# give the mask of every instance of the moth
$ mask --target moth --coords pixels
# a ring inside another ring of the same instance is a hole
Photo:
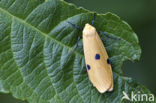
[[[94,12],[94,17],[91,25],[87,23],[83,29],[76,25],[70,22],[68,22],[68,23],[77,28],[81,30],[82,30],[83,36],[83,44],[84,52],[86,67],[88,72],[89,78],[92,83],[94,87],[96,87],[99,92],[102,93],[103,93],[107,91],[112,91],[113,89],[113,75],[111,66],[109,60],[109,58],[103,43],[98,34],[95,27],[93,27],[94,22],[96,14]],[[110,35],[105,35],[108,37],[112,38],[113,39],[117,39],[115,38],[110,37]],[[101,33],[105,34],[102,31]],[[117,40],[119,40],[118,38]]]
[[[91,83],[92,81],[93,86],[95,86],[100,93],[103,93],[107,91],[112,91],[113,89],[113,77],[111,65],[107,62],[108,60],[108,55],[104,46],[101,39],[100,38],[95,28],[89,24],[86,24],[83,30],[83,41],[84,53],[86,66]]]

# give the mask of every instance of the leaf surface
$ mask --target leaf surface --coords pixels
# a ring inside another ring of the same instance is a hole
[[[121,68],[123,61],[128,60],[133,60],[131,61],[139,60],[141,52],[137,36],[136,35],[128,24],[120,19],[119,17],[111,13],[102,14],[98,14],[95,21],[95,25],[96,29],[105,32],[110,35],[117,37],[121,39],[120,41],[112,40],[106,37],[101,35],[103,41],[112,63],[114,78],[114,91],[112,92],[101,94],[93,87],[88,78],[87,71],[86,71],[84,58],[82,50],[79,47],[71,56],[67,55],[70,54],[76,44],[76,41],[79,36],[82,36],[82,32],[73,27],[66,22],[69,21],[83,28],[86,23],[90,23],[93,17],[93,13],[89,11],[82,8],[76,8],[74,5],[66,3],[67,2],[56,0],[45,0],[47,1],[39,0],[1,0],[0,3],[0,92],[7,93],[11,93],[14,97],[22,100],[26,100],[31,103],[120,103],[123,95],[122,91],[129,93],[132,91],[137,92],[138,90],[142,93],[150,93],[150,91],[146,88],[134,80],[130,78],[124,77]],[[79,43],[82,45],[82,42]]]

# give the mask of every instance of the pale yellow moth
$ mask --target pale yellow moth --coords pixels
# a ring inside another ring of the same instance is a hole
[[[113,89],[113,77],[111,65],[108,62],[107,64],[108,55],[104,46],[95,28],[89,24],[86,24],[83,30],[83,41],[84,53],[86,65],[89,77],[91,82],[92,82],[93,86],[97,88],[97,90],[101,93],[103,93],[107,91],[112,91]]]

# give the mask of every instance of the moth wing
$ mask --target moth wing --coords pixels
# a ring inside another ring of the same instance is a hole
[[[113,81],[113,77],[112,80],[112,84],[110,88],[109,87],[108,91],[112,91],[114,86]]]
[[[109,91],[113,90],[113,78],[111,65],[107,63],[108,55],[100,38],[94,27],[91,26],[91,28],[89,24],[87,25],[85,26],[85,27],[83,31],[83,40],[84,52],[86,65],[89,65],[90,67],[90,68],[88,71],[87,69],[89,77],[94,86],[97,88],[100,93],[104,93],[105,91]],[[101,57],[98,59],[96,59],[96,54],[97,54]],[[89,27],[88,28],[86,27],[87,26],[89,25]]]

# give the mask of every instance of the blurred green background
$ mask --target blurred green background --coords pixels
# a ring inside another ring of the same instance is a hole
[[[89,10],[99,12],[97,13],[102,13],[111,12],[116,14],[123,20],[130,24],[133,29],[137,34],[139,39],[142,50],[142,53],[140,61],[133,63],[129,61],[124,62],[124,64],[122,68],[125,76],[131,77],[133,78],[140,83],[144,85],[151,90],[151,92],[155,94],[156,96],[156,0],[65,0],[65,1],[76,4],[79,7],[83,7]],[[11,95],[5,94],[0,94],[0,103],[27,103],[22,101],[21,101],[14,99]]]

